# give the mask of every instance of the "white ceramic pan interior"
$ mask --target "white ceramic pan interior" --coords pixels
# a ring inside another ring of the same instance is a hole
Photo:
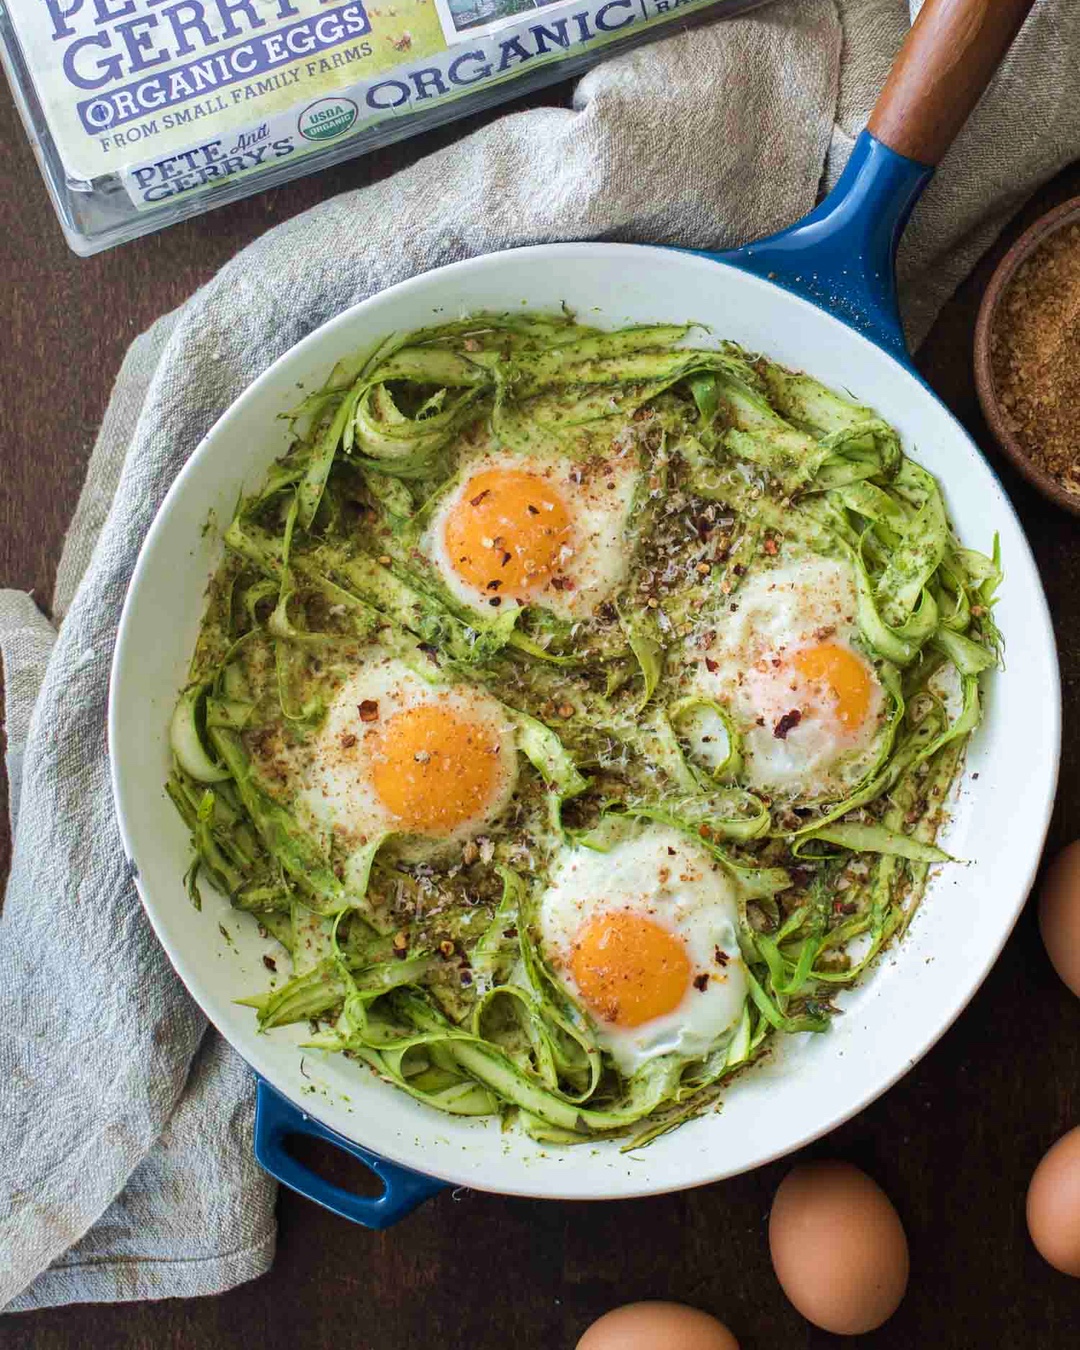
[[[928,1050],[975,993],[1014,924],[1034,877],[1055,790],[1059,739],[1058,671],[1050,621],[1031,553],[1002,489],[962,429],[919,380],[878,347],[819,308],[752,275],[701,257],[630,245],[574,244],[529,248],[457,264],[403,283],[338,316],[279,360],[230,409],[196,451],[171,490],[147,539],[126,601],[116,653],[108,718],[113,774],[122,832],[147,912],[173,964],[210,1019],[260,1074],[319,1121],[390,1159],[456,1184],[538,1197],[607,1198],[646,1194],[701,1184],[758,1166],[830,1130],[883,1092]],[[966,543],[988,551],[998,534],[1006,573],[997,618],[1006,640],[1007,668],[990,678],[985,720],[974,739],[945,844],[963,863],[936,874],[906,939],[887,954],[864,985],[839,999],[844,1011],[825,1035],[796,1037],[728,1089],[721,1112],[710,1112],[639,1152],[620,1154],[618,1142],[563,1148],[541,1147],[491,1121],[464,1120],[429,1110],[345,1059],[299,1050],[304,1027],[257,1034],[255,1014],[232,1001],[270,984],[255,923],[206,886],[202,912],[193,910],[181,880],[190,859],[188,835],[162,788],[169,770],[167,723],[196,639],[207,580],[220,558],[220,540],[201,532],[209,511],[227,522],[241,488],[254,489],[288,440],[277,414],[296,404],[298,384],[309,390],[323,382],[337,359],[389,333],[486,310],[555,309],[565,300],[585,321],[606,326],[691,320],[853,393],[901,430],[905,449],[941,479],[955,528]]]

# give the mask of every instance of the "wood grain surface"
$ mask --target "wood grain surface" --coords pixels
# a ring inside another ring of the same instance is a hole
[[[868,122],[869,130],[886,145],[901,154],[925,164],[938,164],[981,96],[1032,7],[1034,0],[926,0],[903,46]]]
[[[639,1201],[598,1204],[537,1202],[447,1191],[386,1234],[368,1233],[282,1191],[279,1254],[271,1274],[218,1298],[152,1304],[79,1307],[0,1317],[0,1350],[166,1350],[170,1348],[295,1350],[570,1350],[587,1322],[615,1304],[645,1297],[678,1299],[711,1310],[730,1324],[745,1350],[810,1350],[840,1343],[804,1323],[779,1293],[767,1259],[766,1221],[771,1195],[788,1165],[786,1161],[702,1190]],[[896,1316],[879,1332],[849,1343],[878,1350],[1072,1349],[1080,1344],[1080,1282],[1058,1275],[1041,1261],[1027,1240],[1022,1202],[1030,1173],[1048,1144],[1080,1119],[1080,1006],[1050,971],[1029,908],[985,985],[954,1027],[908,1076],[868,1110],[806,1152],[848,1158],[875,1175],[893,1199],[907,1228],[913,1258],[910,1291]],[[128,341],[155,317],[177,304],[247,240],[319,200],[381,176],[457,133],[453,128],[247,201],[85,262],[67,253],[5,91],[0,109],[0,335],[0,583],[28,588],[47,606],[60,545],[113,377]],[[978,414],[971,372],[971,338],[977,301],[993,258],[986,260],[943,314],[921,355],[923,372],[984,447],[1001,474],[1034,543],[1057,626],[1065,693],[1065,751],[1052,846],[1080,835],[1080,746],[1074,739],[1080,714],[1080,524],[1037,497],[994,452]],[[1079,165],[1038,196],[1020,220],[1080,190]],[[354,1175],[334,1157],[325,1169],[339,1181]],[[910,997],[918,1000],[918,971],[912,971]],[[0,872],[7,861],[0,829]]]

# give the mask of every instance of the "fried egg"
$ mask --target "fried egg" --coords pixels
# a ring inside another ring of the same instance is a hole
[[[358,849],[379,834],[394,833],[411,837],[398,852],[419,858],[482,831],[506,809],[516,785],[517,761],[514,733],[498,701],[471,687],[430,684],[397,658],[384,656],[352,674],[338,690],[312,748],[306,783],[299,800],[318,832],[335,834],[347,850]]]
[[[673,1053],[693,1057],[704,1056],[740,1017],[747,991],[746,971],[737,940],[738,906],[735,882],[708,851],[671,827],[656,825],[614,845],[607,854],[579,847],[558,858],[539,904],[541,940],[545,957],[570,994],[592,1015],[599,1041],[627,1077],[650,1059]]]
[[[856,585],[850,566],[834,559],[809,555],[751,575],[737,592],[721,621],[695,636],[688,645],[684,687],[688,692],[723,705],[743,739],[744,778],[751,786],[798,800],[820,800],[844,794],[871,765],[883,721],[884,693],[874,666],[858,645]],[[720,717],[702,708],[681,728],[694,758],[714,768],[727,756],[727,736]]]
[[[552,461],[492,451],[474,459],[436,508],[423,548],[451,593],[469,607],[489,613],[507,603],[537,604],[568,620],[588,616],[623,583],[629,564],[624,535],[641,473],[634,450],[613,448],[609,456],[582,462],[566,459]]]

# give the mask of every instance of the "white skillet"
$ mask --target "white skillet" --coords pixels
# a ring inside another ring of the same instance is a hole
[[[722,257],[627,245],[578,243],[525,248],[447,266],[394,287],[334,318],[277,361],[234,404],[196,450],[164,501],[139,557],[121,619],[110,690],[109,739],[119,824],[145,908],[169,957],[205,1013],[261,1076],[256,1149],[262,1163],[292,1187],[359,1222],[382,1228],[444,1183],[536,1197],[617,1198],[695,1186],[747,1170],[798,1148],[856,1113],[905,1073],[950,1025],[984,979],[1012,928],[1035,875],[1055,792],[1060,736],[1060,697],[1054,640],[1042,589],[1026,540],[997,480],[964,431],[910,368],[896,316],[892,258],[910,207],[1010,41],[1032,0],[929,0],[840,185],[816,213],[781,236]],[[201,913],[191,907],[181,880],[189,860],[189,837],[162,789],[169,770],[168,719],[188,666],[219,544],[199,531],[210,510],[228,520],[241,486],[251,491],[288,442],[277,415],[294,404],[297,386],[316,387],[339,358],[389,333],[429,324],[442,315],[487,310],[555,309],[564,302],[602,326],[698,319],[716,332],[852,392],[900,429],[906,447],[942,481],[953,523],[966,543],[987,550],[998,534],[1006,575],[996,616],[1007,641],[1007,668],[991,679],[985,719],[974,740],[945,846],[967,862],[935,877],[910,932],[861,987],[842,997],[843,1014],[826,1035],[798,1037],[730,1088],[722,1106],[637,1153],[620,1154],[618,1142],[546,1149],[488,1122],[444,1116],[417,1103],[347,1060],[300,1051],[303,1027],[258,1034],[254,1014],[232,1000],[268,984],[255,923],[207,888]],[[374,1200],[331,1186],[297,1163],[283,1145],[294,1132],[321,1133],[360,1156],[382,1175],[386,1190]]]

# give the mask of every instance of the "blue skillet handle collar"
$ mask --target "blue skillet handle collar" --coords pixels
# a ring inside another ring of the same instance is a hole
[[[812,213],[782,232],[734,250],[701,255],[753,272],[835,314],[907,365],[911,362],[899,318],[895,273],[896,249],[914,204],[933,173],[932,168],[894,152],[865,130],[858,138],[842,175],[829,195]]]
[[[303,1113],[261,1078],[257,1076],[257,1086],[254,1149],[256,1159],[262,1167],[284,1185],[346,1219],[372,1229],[385,1229],[396,1223],[444,1187],[444,1183],[391,1162],[347,1139]],[[370,1168],[383,1182],[383,1192],[376,1196],[361,1196],[323,1179],[290,1155],[285,1145],[288,1136],[304,1135],[322,1139],[347,1152]]]

